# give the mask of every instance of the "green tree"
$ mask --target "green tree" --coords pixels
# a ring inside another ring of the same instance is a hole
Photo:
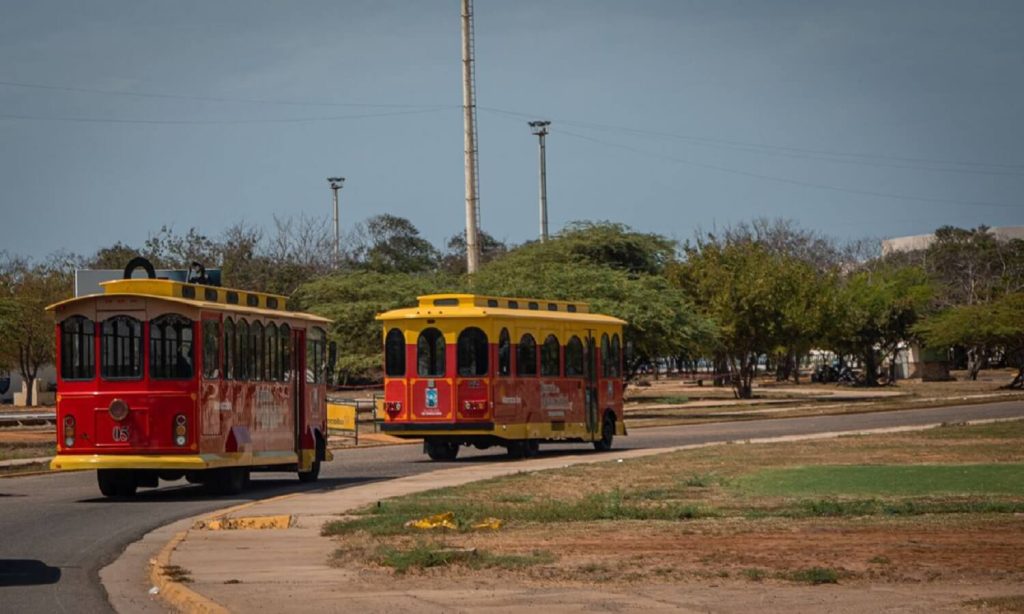
[[[467,273],[465,232],[451,236],[447,241],[445,253],[441,256],[440,263],[441,269],[453,274],[459,275]],[[479,230],[478,239],[480,247],[480,264],[484,265],[494,260],[502,257],[508,252],[509,248],[504,242],[498,240],[488,233]]]
[[[1018,373],[1009,387],[1024,388],[1024,298],[1024,293],[1005,294],[991,302],[955,306],[932,316],[915,326],[915,331],[930,348],[945,348],[956,346],[966,347],[968,351],[980,356],[988,356],[996,352],[1002,352],[1010,362],[1018,367]],[[971,378],[975,379],[977,375],[976,369],[980,370],[982,361],[973,361]]]
[[[352,250],[352,255],[356,267],[382,273],[422,273],[436,270],[440,256],[431,243],[421,237],[417,228],[408,219],[388,214],[381,214],[370,218],[358,225],[351,235],[356,243]]]
[[[307,283],[300,287],[294,297],[298,308],[332,319],[330,338],[338,344],[337,382],[344,384],[380,379],[383,343],[380,323],[375,321],[375,316],[382,311],[414,305],[418,295],[461,290],[459,278],[445,274],[382,273],[373,271],[357,271],[324,277]]]
[[[39,369],[46,364],[53,363],[55,343],[53,319],[45,310],[46,306],[70,296],[72,283],[71,266],[72,259],[65,255],[53,255],[45,262],[34,265],[27,260],[0,254],[0,364],[15,365],[29,389],[28,405],[34,405],[38,402],[32,393]]]
[[[890,366],[889,383],[895,382],[895,358],[902,345],[915,340],[914,327],[925,312],[933,296],[933,289],[924,270],[914,266],[899,266],[881,261],[848,275],[838,290],[830,319],[832,323],[827,334],[829,347],[842,356],[856,356],[864,368],[864,384],[871,387],[878,384],[880,364],[888,358]]]

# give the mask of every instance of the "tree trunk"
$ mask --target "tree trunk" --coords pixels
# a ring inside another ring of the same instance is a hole
[[[968,365],[969,377],[971,381],[976,381],[981,369],[982,369],[986,362],[986,355],[979,347],[972,347],[967,350],[968,358]]]
[[[873,347],[868,347],[863,356],[864,362],[864,379],[863,386],[873,387],[878,385],[878,369],[876,352]]]

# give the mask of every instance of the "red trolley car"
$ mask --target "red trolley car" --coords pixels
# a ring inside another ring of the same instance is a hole
[[[153,278],[108,281],[102,284],[104,293],[68,299],[47,308],[55,313],[58,357],[57,453],[50,466],[55,470],[96,469],[100,491],[107,496],[130,496],[141,486],[156,487],[159,481],[186,478],[223,494],[242,490],[252,470],[297,471],[301,481],[317,480],[321,461],[331,459],[326,447],[326,319],[310,314],[286,311],[283,296]]]
[[[614,435],[626,435],[622,409],[622,319],[590,313],[586,305],[578,303],[457,294],[419,296],[417,307],[390,311],[377,316],[384,324],[385,390],[383,431],[402,438],[424,438],[424,450],[433,460],[454,460],[461,445],[504,446],[513,458],[535,453],[542,441],[592,442],[598,450],[610,449]]]

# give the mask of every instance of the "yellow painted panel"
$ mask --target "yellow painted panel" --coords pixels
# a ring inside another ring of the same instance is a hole
[[[335,403],[327,403],[327,425],[329,431],[344,431],[355,432],[357,428],[356,420],[357,412],[355,405]]]

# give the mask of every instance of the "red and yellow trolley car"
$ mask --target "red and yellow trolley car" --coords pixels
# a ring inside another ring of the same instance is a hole
[[[384,323],[385,415],[382,431],[403,438],[424,438],[424,450],[433,460],[454,460],[461,445],[506,447],[511,457],[532,455],[544,441],[591,442],[598,450],[610,449],[614,436],[626,434],[622,410],[622,319],[592,313],[581,303],[457,294],[419,296],[417,307],[387,311],[376,318]]]
[[[160,279],[123,279],[101,283],[104,293],[69,299],[48,307],[56,316],[57,352],[59,358],[57,408],[57,453],[50,467],[55,470],[96,469],[100,491],[107,496],[131,496],[139,486],[156,487],[159,480],[187,479],[224,494],[242,490],[252,470],[297,471],[301,481],[316,480],[321,462],[330,458],[326,449],[325,318],[286,310],[283,296]]]

